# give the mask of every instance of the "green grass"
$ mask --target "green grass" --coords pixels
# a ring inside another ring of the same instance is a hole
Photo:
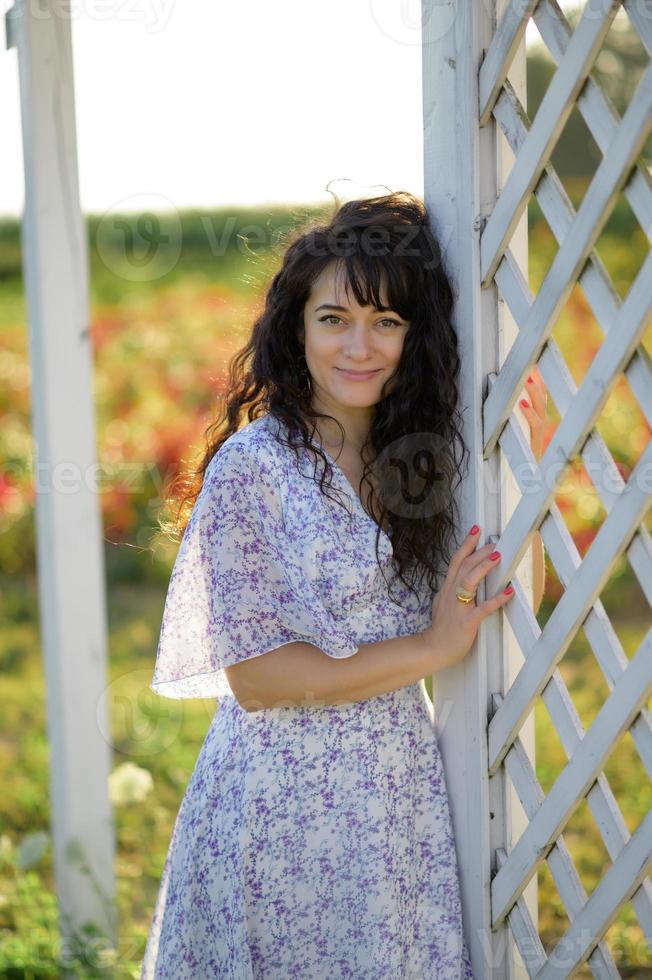
[[[210,699],[177,702],[157,697],[148,689],[165,592],[159,588],[115,586],[109,592],[109,702],[112,712],[114,766],[129,762],[152,774],[153,786],[144,799],[115,805],[118,858],[116,863],[120,956],[114,966],[94,970],[80,958],[77,976],[137,977],[173,823],[215,707]],[[0,775],[4,790],[0,800],[0,976],[32,978],[57,977],[58,935],[50,846],[32,866],[22,870],[17,864],[20,844],[29,835],[50,833],[49,786],[49,750],[46,734],[45,684],[39,646],[36,597],[33,588],[10,580],[3,583],[1,612],[4,626],[0,635],[1,698],[6,712],[0,744]],[[652,803],[650,786],[630,735],[618,745],[604,770],[632,833]],[[582,634],[577,637],[560,668],[584,721],[591,722],[606,695],[606,685]],[[587,890],[592,891],[609,864],[587,805],[583,803],[573,816],[564,837]],[[541,700],[535,711],[537,775],[547,793],[567,760]],[[623,951],[620,966],[626,972],[637,949],[637,970],[652,966],[642,953],[644,943],[630,904],[621,913],[607,936],[613,949]],[[540,933],[545,944],[554,945],[568,923],[545,863],[539,876]],[[614,623],[630,657],[644,636],[644,623]],[[539,617],[543,620],[550,611],[545,602]]]
[[[120,921],[119,949],[125,951],[112,973],[76,966],[77,976],[137,976],[174,818],[215,707],[211,700],[176,702],[156,697],[147,687],[151,673],[164,596],[160,589],[116,587],[109,593],[109,704],[112,709],[114,766],[130,761],[153,775],[153,792],[142,802],[124,803],[115,807],[117,847],[117,902]],[[57,976],[58,929],[51,845],[32,868],[19,867],[19,846],[27,835],[50,832],[49,783],[49,749],[46,733],[46,694],[37,623],[37,605],[34,591],[14,581],[3,583],[2,614],[4,627],[0,635],[1,697],[5,718],[0,741],[0,773],[4,790],[0,798],[0,976],[34,978]]]

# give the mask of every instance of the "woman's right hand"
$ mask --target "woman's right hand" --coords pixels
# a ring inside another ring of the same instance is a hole
[[[500,592],[477,606],[475,600],[468,603],[461,602],[456,595],[456,586],[473,593],[487,573],[499,563],[500,557],[491,543],[476,549],[480,534],[479,528],[476,534],[469,534],[450,562],[446,577],[441,588],[433,600],[432,625],[424,632],[436,659],[435,670],[456,664],[464,658],[474,643],[480,623],[497,609],[506,604],[514,593]],[[488,556],[492,553],[498,555],[494,560]]]

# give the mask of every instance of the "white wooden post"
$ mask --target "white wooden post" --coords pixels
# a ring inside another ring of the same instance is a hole
[[[622,906],[630,899],[645,937],[652,937],[652,812],[631,835],[602,769],[618,740],[629,731],[648,776],[652,777],[652,720],[645,706],[652,692],[652,633],[648,633],[631,660],[625,654],[599,597],[617,560],[625,554],[645,597],[652,605],[652,545],[643,521],[652,501],[652,444],[648,444],[625,482],[595,425],[619,376],[624,373],[647,422],[652,425],[652,365],[642,341],[652,316],[652,256],[649,252],[625,299],[621,301],[594,247],[621,190],[648,238],[652,227],[652,180],[637,160],[652,129],[652,65],[648,65],[622,118],[589,73],[620,6],[652,57],[652,21],[637,0],[590,0],[573,30],[555,0],[467,0],[450,7],[424,0],[424,47],[425,197],[444,248],[443,260],[459,294],[454,318],[463,356],[462,394],[473,461],[461,501],[465,532],[473,520],[500,535],[501,565],[485,579],[487,597],[513,579],[517,595],[481,631],[474,650],[461,666],[434,678],[435,709],[445,722],[441,738],[456,835],[466,927],[476,976],[566,978],[587,962],[594,976],[610,978],[620,975],[604,936]],[[575,103],[604,156],[576,213],[549,159]],[[576,282],[580,283],[605,338],[578,388],[550,332]],[[608,516],[582,560],[553,499],[573,457],[580,457]],[[589,729],[585,731],[557,666],[581,626],[611,692]],[[561,833],[581,800],[585,798],[613,864],[589,897]],[[536,362],[561,420],[540,462],[535,461],[516,405],[531,365]],[[542,632],[530,609],[530,534],[538,528],[565,591]],[[541,696],[569,760],[545,796],[533,765],[531,714]],[[527,116],[522,42],[531,15],[557,67],[533,122]],[[560,247],[535,297],[529,291],[524,220],[533,194]],[[544,950],[536,927],[535,874],[545,859],[572,925],[552,951]]]
[[[481,525],[481,544],[496,539],[514,508],[518,490],[498,451],[483,459],[482,408],[489,377],[499,368],[517,332],[493,285],[482,289],[480,269],[480,233],[498,195],[511,161],[510,148],[498,142],[495,126],[480,127],[478,70],[484,52],[491,43],[495,1],[479,3],[463,0],[451,5],[423,0],[424,196],[443,249],[443,264],[456,292],[454,323],[462,354],[461,402],[464,407],[465,439],[471,454],[460,507],[463,537],[474,522]],[[500,846],[509,851],[524,829],[525,820],[503,771],[491,780],[488,773],[487,727],[492,708],[491,693],[508,688],[523,658],[497,613],[481,627],[475,647],[460,666],[438,673],[433,680],[433,695],[457,846],[466,936],[476,977],[509,978],[528,975],[506,925],[492,931],[490,888],[493,855]],[[522,37],[508,78],[525,103],[525,42]],[[517,228],[511,251],[527,279],[527,221],[524,215]],[[524,600],[531,603],[531,555],[528,551],[511,579],[518,578]],[[534,721],[531,717],[521,731],[522,742],[534,765]],[[536,877],[528,886],[524,896],[533,919],[537,919]],[[479,602],[505,586],[501,584],[479,589]]]
[[[16,47],[18,56],[25,177],[25,202],[23,222],[23,261],[28,310],[34,434],[38,581],[41,637],[47,686],[47,723],[50,748],[50,788],[55,872],[65,961],[71,936],[90,921],[116,946],[113,815],[107,790],[111,759],[106,692],[106,616],[102,526],[97,492],[86,232],[79,203],[70,14],[67,3],[42,0],[39,4],[18,0],[6,15],[7,48]]]

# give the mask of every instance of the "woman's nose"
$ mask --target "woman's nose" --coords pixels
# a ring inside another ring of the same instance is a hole
[[[367,332],[364,326],[354,329],[345,346],[346,353],[350,356],[363,356],[370,352],[372,344]]]

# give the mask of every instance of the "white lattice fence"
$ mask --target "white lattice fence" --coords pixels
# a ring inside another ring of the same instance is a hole
[[[505,8],[479,69],[479,126],[499,126],[515,156],[514,163],[480,235],[480,277],[483,288],[494,282],[519,331],[498,372],[492,374],[483,410],[484,458],[500,446],[522,494],[500,537],[501,567],[486,580],[489,595],[511,577],[525,551],[532,530],[539,529],[564,591],[542,632],[521,589],[504,610],[525,660],[505,695],[493,694],[488,732],[488,773],[493,779],[504,768],[525,810],[529,824],[510,850],[496,848],[491,885],[491,928],[497,930],[507,922],[531,977],[571,977],[586,960],[595,977],[620,976],[603,936],[623,905],[631,899],[642,930],[652,945],[652,887],[648,874],[652,857],[652,811],[648,812],[632,836],[602,769],[617,743],[629,731],[648,776],[652,778],[652,729],[646,704],[652,693],[652,629],[629,661],[599,597],[621,555],[625,555],[648,602],[652,605],[652,546],[643,522],[652,501],[652,442],[648,443],[626,483],[595,425],[620,376],[624,374],[648,424],[652,427],[652,368],[642,341],[652,313],[652,256],[649,252],[625,299],[621,301],[594,247],[622,190],[648,240],[652,230],[652,185],[639,157],[652,128],[652,65],[648,65],[622,118],[590,73],[621,3],[606,1],[588,4],[573,31],[555,0],[526,3],[516,0]],[[604,156],[577,211],[548,160],[575,104]],[[605,337],[578,389],[551,333],[566,301],[579,282]],[[580,456],[607,515],[585,557],[581,558],[555,503],[555,494],[572,459]],[[557,667],[581,626],[611,692],[586,732]],[[506,75],[532,15],[557,68],[532,124]],[[510,239],[533,193],[560,247],[535,297],[510,250]],[[512,417],[531,364],[536,363],[562,420],[538,466],[521,429]],[[563,830],[582,799],[586,800],[613,864],[588,898],[563,837]],[[542,697],[569,761],[545,796],[518,734],[538,697]],[[572,925],[558,946],[547,955],[521,893],[545,860]],[[622,4],[648,55],[652,53],[652,6],[631,1]]]

